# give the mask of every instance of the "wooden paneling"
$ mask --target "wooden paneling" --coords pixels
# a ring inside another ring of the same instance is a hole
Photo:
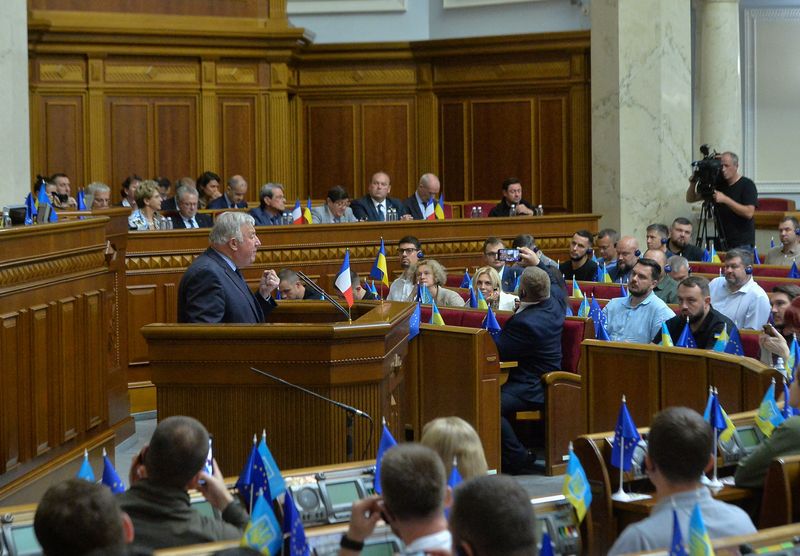
[[[103,305],[104,291],[90,291],[84,297],[84,325],[82,333],[85,354],[83,367],[85,371],[85,426],[87,430],[101,425],[106,418],[106,378],[107,346],[102,343],[98,344],[95,339],[109,337],[109,331],[104,328],[105,316]]]
[[[182,98],[170,100],[165,99],[156,101],[154,110],[155,173],[161,176],[165,176],[172,180],[185,176],[195,176],[199,174],[197,159],[198,150],[197,141],[197,111],[195,98]]]
[[[26,435],[26,423],[21,410],[28,405],[24,397],[27,379],[22,370],[26,363],[27,350],[22,334],[21,316],[19,312],[0,315],[0,353],[4,355],[3,370],[0,374],[0,474],[15,468],[20,463],[22,446],[21,437]]]
[[[409,173],[413,170],[412,160],[413,152],[413,133],[409,131],[410,113],[409,103],[402,104],[366,104],[362,106],[362,123],[363,161],[360,179],[355,185],[355,195],[366,194],[367,182],[376,171],[382,170],[388,173],[391,179],[392,188],[391,195],[403,199],[413,192],[416,185],[416,178]]]
[[[531,199],[532,169],[531,150],[532,140],[532,110],[530,101],[509,99],[502,101],[480,101],[472,104],[472,118],[471,143],[469,151],[473,177],[473,192],[477,199],[487,199],[498,198],[504,178],[515,176],[521,181],[526,198]]]
[[[56,347],[57,343],[49,341],[52,337],[48,317],[48,306],[44,305],[31,306],[31,334],[30,338],[31,346],[32,387],[33,427],[32,426],[34,455],[40,455],[48,451],[51,447],[52,423],[58,416],[53,407],[50,390],[52,382],[50,378],[52,359],[52,354]]]
[[[42,120],[38,127],[44,131],[40,134],[31,136],[39,141],[39,157],[34,158],[34,164],[38,165],[33,172],[48,174],[63,172],[70,176],[74,183],[82,183],[84,175],[84,113],[83,95],[53,96],[40,97],[39,110]]]
[[[459,201],[481,197],[476,197],[473,191],[467,189],[468,182],[467,175],[465,136],[466,138],[465,104],[460,102],[449,102],[440,104],[441,124],[440,137],[442,173],[439,177],[446,190],[446,200]],[[488,198],[496,197],[495,191]]]
[[[264,18],[268,13],[269,0],[240,0],[230,1],[208,0],[170,0],[166,3],[162,0],[28,0],[29,9],[44,10],[87,11],[177,15],[191,14],[197,16],[238,17]]]
[[[219,101],[218,111],[220,120],[219,120],[221,163],[221,178],[226,179],[235,174],[242,175],[249,184],[247,200],[257,201],[259,184],[254,181],[256,177],[256,113],[254,97],[221,97]]]
[[[537,149],[536,156],[537,165],[536,180],[537,185],[535,197],[536,204],[540,203],[550,211],[555,210],[560,212],[569,210],[570,206],[566,180],[566,164],[569,157],[568,151],[569,147],[567,139],[567,118],[566,97],[557,98],[538,98],[536,145]]]
[[[307,157],[306,180],[309,195],[314,198],[324,198],[331,186],[340,185],[352,192],[355,181],[356,156],[357,152],[355,139],[355,106],[351,104],[345,105],[308,105],[306,113],[306,127]]]
[[[128,332],[127,336],[129,360],[132,364],[147,360],[147,346],[144,340],[138,332],[144,325],[162,320],[158,318],[158,308],[156,292],[156,287],[150,286],[129,286],[127,290],[128,300],[127,328]]]
[[[108,129],[107,136],[108,142],[107,151],[109,155],[107,173],[111,178],[112,192],[114,201],[119,201],[119,187],[126,177],[133,174],[137,174],[143,177],[151,177],[151,162],[149,114],[150,104],[147,99],[137,98],[110,97],[106,99]]]
[[[56,387],[52,401],[54,406],[58,408],[59,419],[58,424],[58,445],[76,437],[83,426],[83,396],[85,387],[83,342],[80,342],[77,300],[74,296],[58,300],[52,307],[55,312],[55,338],[58,338],[58,348],[61,355],[55,359],[50,378]]]

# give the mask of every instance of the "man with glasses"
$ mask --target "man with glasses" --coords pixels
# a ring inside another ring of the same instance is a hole
[[[198,213],[198,206],[199,194],[195,187],[189,186],[181,186],[177,189],[176,196],[178,213],[172,216],[173,228],[176,229],[212,228],[213,223],[210,215]]]
[[[422,253],[419,239],[413,236],[405,236],[399,240],[398,247],[398,253],[400,260],[400,265],[403,271],[401,275],[391,283],[387,300],[392,301],[405,301],[411,294],[414,290],[416,284],[415,279],[416,265]]]
[[[341,186],[336,185],[328,191],[324,206],[316,207],[311,210],[313,224],[325,224],[351,222],[358,222],[350,206],[349,196],[346,190]]]
[[[283,219],[284,212],[286,211],[286,198],[282,184],[269,182],[263,185],[260,190],[260,206],[249,210],[250,215],[254,218],[257,226],[276,225],[280,225],[284,224]]]
[[[501,249],[505,249],[505,245],[501,239],[497,237],[488,237],[483,244],[484,264],[493,268],[500,274],[502,292],[510,293],[514,293],[518,275],[522,273],[524,269],[518,266],[507,266],[505,260],[497,257]]]

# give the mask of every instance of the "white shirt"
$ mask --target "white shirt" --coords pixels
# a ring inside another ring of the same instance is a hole
[[[715,309],[732,320],[739,329],[751,329],[758,330],[769,321],[770,310],[770,303],[768,295],[755,281],[752,277],[736,292],[730,292],[724,277],[717,277],[710,282],[709,286],[712,304]]]
[[[403,552],[404,555],[421,555],[430,550],[443,550],[450,551],[452,548],[452,536],[448,529],[436,533],[418,538],[408,545]]]
[[[372,199],[377,215],[383,214],[385,220],[387,216],[387,209],[385,200],[381,201],[376,201]]]
[[[401,276],[392,282],[386,299],[389,301],[405,301],[411,294],[414,291],[415,283],[406,279]]]

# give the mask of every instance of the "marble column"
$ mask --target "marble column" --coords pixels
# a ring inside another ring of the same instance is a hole
[[[695,71],[697,92],[695,108],[697,114],[694,138],[694,151],[695,159],[700,157],[698,147],[705,143],[720,152],[731,151],[742,157],[743,134],[741,90],[739,12],[739,0],[699,0],[696,4],[698,44],[695,57]]]
[[[6,205],[23,203],[25,195],[30,191],[31,183],[29,126],[27,19],[27,0],[5,0],[0,3],[0,84],[0,127],[3,131],[0,135],[0,209]]]
[[[593,211],[602,215],[601,227],[614,227],[624,235],[635,235],[644,245],[645,227],[655,222],[670,223],[676,216],[689,214],[690,208],[683,200],[691,163],[691,41],[690,0],[593,0],[591,5],[592,125],[592,173]]]

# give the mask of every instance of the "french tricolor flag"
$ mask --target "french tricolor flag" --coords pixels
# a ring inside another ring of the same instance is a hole
[[[293,224],[297,225],[300,224],[304,224],[303,211],[301,207],[299,199],[297,199],[294,207],[292,213]]]
[[[435,203],[432,195],[428,200],[425,206],[424,219],[429,220],[436,220],[435,207]]]
[[[345,257],[335,281],[335,285],[343,295],[347,302],[348,307],[352,307],[354,302],[350,271],[349,250],[346,250]]]

